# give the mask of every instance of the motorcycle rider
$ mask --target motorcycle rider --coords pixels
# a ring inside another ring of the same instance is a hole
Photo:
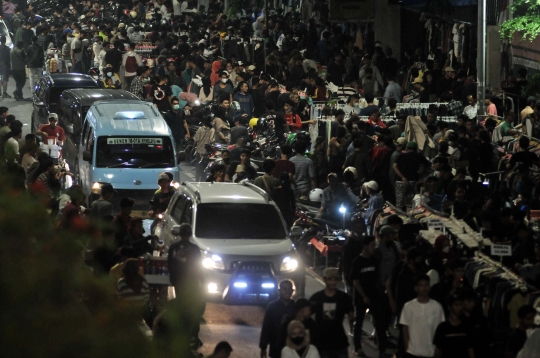
[[[385,201],[380,192],[377,182],[373,181],[368,181],[370,182],[365,183],[362,189],[367,191],[369,194],[369,199],[367,204],[365,204],[366,211],[362,215],[366,222],[366,226],[367,224],[369,228],[369,221],[372,215],[376,210],[380,210],[384,207]]]
[[[325,220],[340,222],[342,219],[342,214],[340,211],[341,205],[350,212],[353,207],[358,203],[359,199],[347,188],[345,184],[340,183],[336,173],[329,173],[327,179],[329,186],[323,190],[320,212],[318,217]]]
[[[55,113],[50,113],[48,119],[50,124],[44,124],[40,126],[38,130],[35,134],[42,136],[43,142],[47,143],[47,139],[52,138],[57,138],[57,145],[62,145],[66,139],[64,129],[58,126],[57,125],[58,119],[58,115]]]

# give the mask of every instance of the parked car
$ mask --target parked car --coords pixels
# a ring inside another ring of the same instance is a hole
[[[66,136],[66,141],[63,147],[64,158],[73,166],[77,156],[78,150],[78,146],[82,132],[83,122],[91,105],[97,101],[106,100],[122,100],[129,101],[134,100],[139,101],[137,97],[129,92],[123,90],[109,89],[91,89],[71,89],[63,91],[60,100],[57,113],[59,117],[59,121],[58,125],[64,129]]]
[[[99,88],[98,83],[88,75],[84,74],[69,74],[59,73],[57,74],[48,74],[43,76],[34,89],[33,102],[33,111],[31,119],[31,130],[33,133],[43,124],[48,124],[48,117],[50,113],[58,113],[58,107],[61,95],[64,90],[78,88]]]
[[[180,186],[171,200],[161,223],[156,230],[156,235],[168,246],[179,239],[179,228],[182,223],[190,223],[193,228],[191,242],[200,247],[205,281],[204,288],[208,299],[232,303],[265,304],[277,298],[279,282],[287,278],[294,282],[297,295],[303,297],[305,289],[305,273],[304,266],[288,234],[285,223],[277,206],[266,192],[248,181],[237,183],[185,183]]]

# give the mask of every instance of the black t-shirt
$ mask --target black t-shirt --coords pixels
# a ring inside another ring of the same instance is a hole
[[[417,181],[419,177],[418,172],[421,164],[431,168],[431,163],[423,156],[417,152],[406,152],[399,155],[395,162],[398,166],[398,168],[403,176],[409,181]],[[396,180],[401,181],[401,177],[397,177]]]
[[[512,353],[513,355],[517,355],[517,354],[523,347],[527,339],[527,337],[526,332],[518,328],[515,328],[510,335],[507,345],[506,353]]]
[[[378,264],[377,259],[373,256],[366,258],[360,255],[354,259],[352,267],[350,274],[350,281],[352,284],[354,280],[358,280],[364,292],[370,299],[375,297],[377,293],[378,283],[378,270],[377,268]],[[355,289],[354,294],[355,300],[362,299]]]
[[[281,142],[284,138],[284,126],[286,123],[285,119],[282,113],[271,111],[273,112],[268,112],[262,115],[261,118],[266,118],[267,121],[269,125],[274,126],[275,131],[277,139]]]
[[[189,242],[183,240],[179,240],[171,245],[168,252],[168,266],[171,284],[176,285],[188,285],[191,284],[196,286],[188,288],[196,288],[198,282],[200,262],[201,262],[201,256],[200,249],[195,245]]]
[[[325,332],[318,337],[317,342],[312,342],[317,347],[319,351],[323,350],[336,350],[348,347],[348,338],[344,330],[343,321],[346,315],[354,311],[351,299],[349,295],[339,290],[331,297],[327,296],[324,290],[314,294],[310,299],[312,306],[312,310],[315,315],[315,321],[318,332]]]
[[[243,126],[236,126],[232,128],[231,127],[230,136],[230,144],[236,144],[238,140],[241,137],[245,137],[247,140],[249,135],[247,128]]]
[[[440,323],[436,330],[433,343],[437,348],[441,349],[442,353],[441,358],[468,358],[467,349],[473,348],[472,334],[466,325],[462,324],[458,326],[454,326],[447,321]]]
[[[157,106],[160,111],[165,112],[170,110],[170,106],[169,97],[172,96],[172,91],[169,85],[154,85],[152,89],[153,101]]]
[[[513,167],[514,167],[516,163],[523,163],[526,168],[531,168],[533,164],[537,163],[539,160],[538,155],[537,157],[534,153],[527,151],[525,152],[518,152],[512,155],[511,160],[510,158],[509,164]]]
[[[419,93],[419,97],[420,103],[429,103],[430,101],[429,97],[430,95],[430,94],[428,90],[429,89],[425,89]]]
[[[153,195],[152,200],[153,203],[152,208],[155,212],[156,215],[165,212],[169,204],[171,198],[174,194],[174,188],[171,187],[167,193],[159,192]]]

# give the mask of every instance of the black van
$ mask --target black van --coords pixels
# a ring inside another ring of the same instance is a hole
[[[82,124],[91,105],[96,101],[117,99],[129,101],[134,100],[139,100],[136,96],[129,92],[124,90],[112,89],[104,89],[98,88],[96,89],[70,89],[63,91],[59,101],[57,114],[59,118],[58,125],[64,129],[66,136],[66,142],[64,145],[64,154],[69,161],[77,155],[77,149],[75,143],[79,143],[81,132],[82,134]]]
[[[98,84],[91,76],[84,74],[72,74],[58,73],[56,74],[48,74],[43,76],[34,89],[32,121],[31,128],[32,133],[36,132],[42,124],[48,124],[48,117],[50,113],[57,113],[60,96],[64,90],[78,88],[99,88]]]

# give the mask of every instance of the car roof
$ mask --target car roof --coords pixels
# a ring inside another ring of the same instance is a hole
[[[70,89],[63,92],[62,96],[70,95],[80,100],[82,106],[87,106],[92,104],[97,101],[102,100],[120,99],[129,100],[139,100],[136,96],[129,92],[124,90],[114,89],[105,89],[97,88],[95,89]]]
[[[206,203],[242,203],[265,204],[269,204],[266,196],[262,194],[262,188],[259,192],[253,185],[246,185],[234,183],[201,182],[190,182],[182,184],[181,188],[186,191],[196,195],[198,201],[203,204]]]
[[[162,136],[170,136],[171,134],[169,127],[157,109],[149,102],[137,100],[105,100],[94,102],[89,111],[94,121],[94,125],[99,135],[114,135],[123,136],[130,135],[139,136],[143,135]],[[115,119],[119,113],[140,113],[144,113],[144,118],[140,119]]]
[[[81,88],[85,88],[100,87],[97,83],[93,78],[86,74],[64,73],[57,73],[55,74],[49,74],[47,77],[47,82],[53,87],[62,87]]]

